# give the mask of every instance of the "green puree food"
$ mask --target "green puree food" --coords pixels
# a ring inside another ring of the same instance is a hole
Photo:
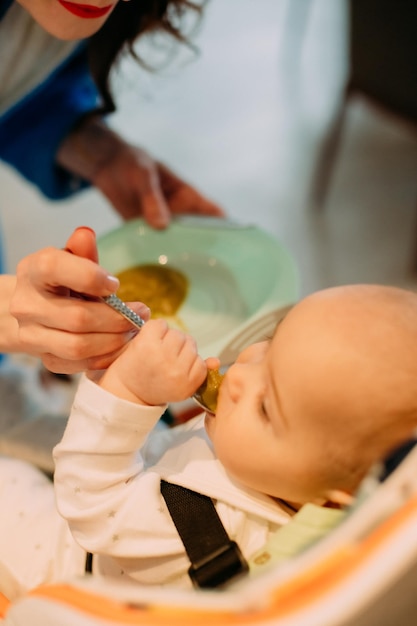
[[[129,268],[117,274],[120,284],[117,294],[119,298],[126,302],[140,301],[146,304],[151,310],[151,317],[173,317],[176,313],[185,299],[189,285],[188,280],[182,272],[171,267],[155,264],[145,264]]]

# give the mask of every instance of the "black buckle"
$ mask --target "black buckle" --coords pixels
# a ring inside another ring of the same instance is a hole
[[[190,567],[188,572],[194,586],[202,588],[214,588],[224,584],[234,578],[247,573],[249,568],[247,563],[238,545],[233,540],[205,558],[199,561]]]
[[[388,478],[392,473],[401,463],[416,445],[417,443],[417,439],[413,438],[404,442],[398,446],[383,460],[382,465],[382,471],[379,479],[381,483]]]

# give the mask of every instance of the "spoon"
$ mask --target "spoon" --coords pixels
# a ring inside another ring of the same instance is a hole
[[[204,410],[209,413],[214,414],[216,410],[217,398],[220,386],[223,376],[218,370],[208,370],[207,377],[203,383],[192,396],[192,399]],[[133,325],[140,330],[146,322],[119,298],[114,294],[99,299],[124,317]]]

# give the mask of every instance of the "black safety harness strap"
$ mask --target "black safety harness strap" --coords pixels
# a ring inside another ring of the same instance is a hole
[[[228,582],[232,579],[248,572],[248,565],[237,544],[229,538],[218,515],[212,499],[208,497],[183,487],[161,480],[161,493],[167,505],[170,514],[182,541],[191,564],[188,573],[195,587],[212,588],[220,586]]]
[[[221,521],[211,498],[183,487],[161,480],[161,491],[171,517],[183,543],[191,565],[188,572],[194,586],[202,588],[214,588],[225,584],[235,578],[246,574],[249,570],[248,565],[237,544],[230,539]],[[93,554],[87,552],[85,571],[91,574]]]

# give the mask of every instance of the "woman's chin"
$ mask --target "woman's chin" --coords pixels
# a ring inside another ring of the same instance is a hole
[[[19,3],[46,32],[58,39],[65,41],[75,41],[85,39],[95,34],[103,25],[111,12],[103,16],[92,19],[86,19],[72,13],[63,7],[58,0],[19,0]],[[67,3],[70,5],[79,6],[77,3]]]

